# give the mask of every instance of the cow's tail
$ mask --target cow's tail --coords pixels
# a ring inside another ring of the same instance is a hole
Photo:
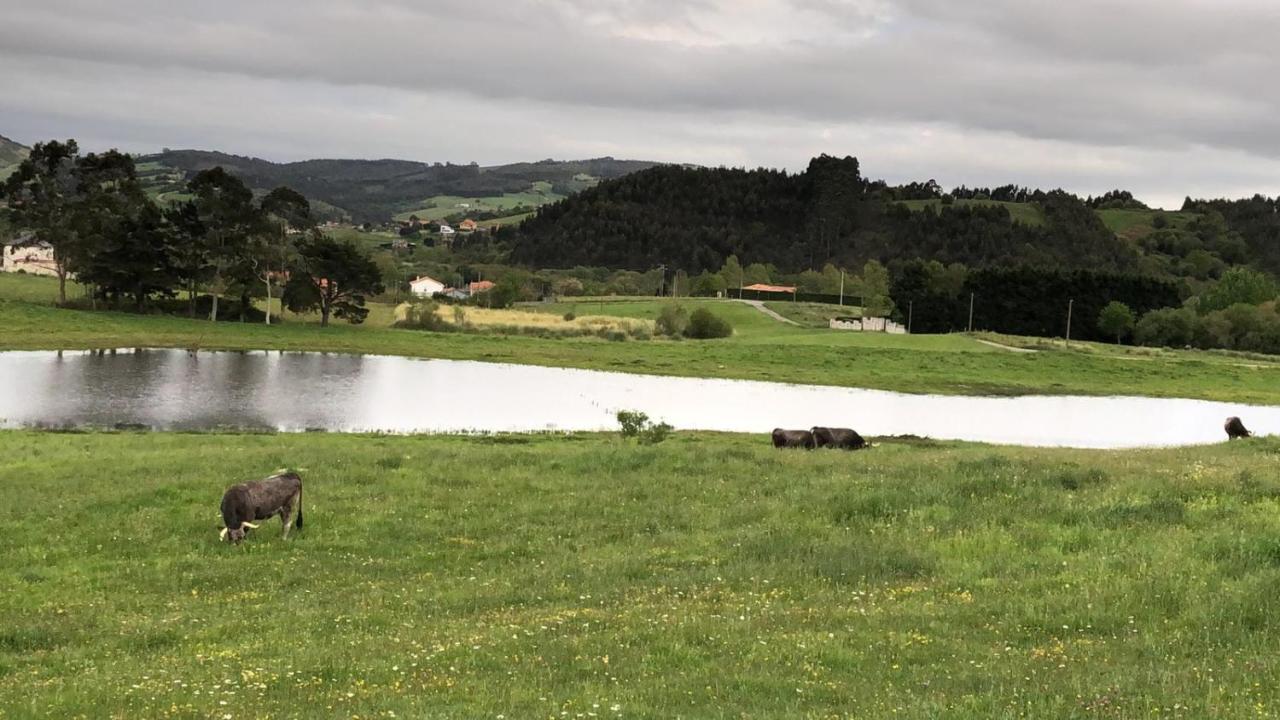
[[[298,493],[298,508],[295,523],[295,527],[300,530],[303,526],[303,511],[302,488],[300,483]]]

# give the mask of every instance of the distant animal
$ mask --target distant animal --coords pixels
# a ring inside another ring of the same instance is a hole
[[[774,429],[772,433],[772,441],[775,448],[791,448],[802,447],[808,449],[814,449],[816,445],[813,433],[806,430],[794,430]]]
[[[811,431],[814,437],[817,447],[829,447],[850,450],[862,449],[868,447],[867,443],[855,430],[844,428],[813,427]]]
[[[1228,436],[1229,440],[1233,440],[1239,438],[1245,438],[1249,437],[1253,434],[1246,429],[1239,417],[1232,416],[1226,419],[1224,425],[1224,429]]]
[[[301,500],[302,484],[300,476],[292,471],[274,475],[265,479],[238,484],[227,489],[221,501],[221,511],[224,527],[220,534],[221,538],[237,544],[244,539],[246,529],[260,527],[252,521],[266,519],[279,514],[283,525],[283,537],[287,539],[291,527],[303,528],[303,517]]]

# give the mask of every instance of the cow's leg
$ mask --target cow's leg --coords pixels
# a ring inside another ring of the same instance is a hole
[[[283,505],[281,509],[281,516],[283,528],[283,538],[287,539],[294,522],[295,515],[294,510],[298,504],[300,499],[300,492],[295,492]]]

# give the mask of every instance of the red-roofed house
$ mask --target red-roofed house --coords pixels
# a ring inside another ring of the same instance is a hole
[[[478,224],[473,220],[468,218],[463,220],[459,225],[458,230],[461,232],[473,232],[478,228]]]
[[[790,286],[777,286],[760,283],[742,287],[743,290],[763,292],[786,293],[796,294],[796,287]]]
[[[468,290],[472,295],[491,290],[496,285],[492,281],[483,280],[469,283]]]

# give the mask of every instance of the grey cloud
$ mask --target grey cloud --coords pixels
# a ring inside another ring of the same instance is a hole
[[[783,148],[805,148],[822,128],[945,126],[960,139],[1010,136],[1095,155],[1145,153],[1280,158],[1280,91],[1268,80],[1280,73],[1280,55],[1270,48],[1280,29],[1280,6],[1261,0],[1136,0],[1132,2],[1021,0],[958,3],[945,0],[514,0],[507,2],[357,0],[233,0],[196,4],[141,0],[0,1],[0,63],[15,70],[0,78],[0,91],[22,87],[30,101],[9,95],[0,106],[11,117],[94,117],[58,95],[57,88],[89,74],[116,86],[146,88],[176,94],[189,85],[194,126],[229,140],[252,137],[254,126],[233,114],[244,88],[283,100],[278,109],[293,122],[325,125],[324,97],[343,128],[379,145],[416,141],[410,121],[390,131],[375,119],[448,105],[497,114],[478,123],[493,128],[490,150],[464,126],[426,135],[432,147],[470,148],[479,157],[529,138],[530,122],[564,124],[536,138],[575,137],[582,147],[635,147],[634,154],[657,157],[667,149],[642,144],[663,141],[696,151],[700,141],[711,147],[689,161],[729,158],[756,165]],[[137,115],[129,132],[129,108],[103,109],[120,138],[137,134],[136,128],[178,127],[184,108],[173,106],[168,119]],[[339,135],[314,126],[284,138],[290,146],[309,136],[318,144]],[[308,120],[290,113],[284,99],[304,104],[316,114]],[[743,130],[732,149],[719,142],[723,127]],[[344,104],[353,101],[370,111],[363,121]],[[866,155],[876,148],[835,149]],[[530,147],[520,158],[544,153]]]

